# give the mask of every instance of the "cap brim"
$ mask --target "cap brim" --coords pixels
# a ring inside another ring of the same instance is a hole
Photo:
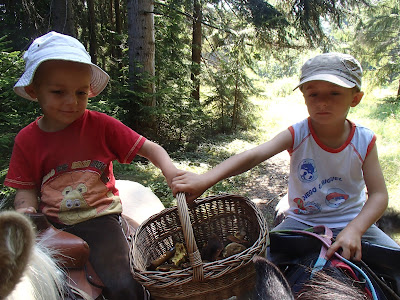
[[[352,88],[356,86],[356,84],[344,78],[340,77],[336,75],[328,74],[318,74],[313,76],[307,77],[301,80],[300,82],[293,90],[297,89],[297,88],[306,83],[312,81],[317,81],[317,80],[330,82],[337,85],[347,88]]]

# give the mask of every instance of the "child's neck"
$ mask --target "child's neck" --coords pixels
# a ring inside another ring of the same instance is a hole
[[[48,122],[46,118],[44,116],[37,121],[39,122],[37,122],[40,129],[45,132],[55,132],[60,131],[70,125],[68,124],[69,125],[61,124],[60,124],[56,122],[52,123],[53,122]]]
[[[334,124],[324,125],[326,124],[315,124],[311,119],[311,124],[316,135],[321,142],[326,146],[330,148],[335,149],[340,148],[346,141],[351,131],[351,124],[346,118],[343,122]]]

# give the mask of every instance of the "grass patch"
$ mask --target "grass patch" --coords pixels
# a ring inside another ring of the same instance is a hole
[[[114,172],[117,179],[121,179],[134,181],[139,183],[151,189],[163,203],[165,207],[170,207],[176,205],[176,201],[173,197],[168,186],[164,176],[160,170],[156,167],[153,164],[141,161],[136,161],[128,165],[115,162],[114,165]]]
[[[400,211],[400,139],[399,130],[400,122],[398,117],[400,112],[400,103],[394,96],[397,90],[388,88],[367,89],[367,90],[361,103],[351,111],[348,118],[369,128],[374,131],[377,137],[377,144],[381,167],[385,178],[389,194],[389,206]]]

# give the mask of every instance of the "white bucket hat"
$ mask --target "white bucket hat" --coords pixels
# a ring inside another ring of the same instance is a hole
[[[33,42],[25,53],[23,57],[25,61],[25,71],[14,87],[15,93],[24,98],[35,101],[38,100],[29,96],[26,92],[24,87],[31,84],[35,73],[38,67],[42,62],[50,60],[60,60],[77,62],[90,65],[92,72],[90,88],[88,97],[93,97],[99,94],[106,86],[109,80],[109,75],[99,67],[91,62],[91,57],[80,42],[76,39],[70,36],[52,31],[34,40]]]
[[[306,61],[301,70],[301,75],[299,84],[295,88],[295,89],[307,82],[316,80],[327,81],[346,88],[350,88],[357,87],[361,90],[362,68],[359,62],[352,56],[348,54],[338,53],[333,52],[331,53],[325,53],[314,57]]]

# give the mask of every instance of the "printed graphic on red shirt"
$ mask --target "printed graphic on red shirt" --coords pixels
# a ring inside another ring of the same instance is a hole
[[[44,182],[41,192],[42,208],[43,212],[48,215],[57,219],[64,224],[69,225],[75,224],[99,216],[112,213],[120,213],[122,209],[119,197],[114,195],[107,187],[100,177],[99,173],[89,169],[82,170],[72,170],[67,172],[63,172],[56,175],[54,171],[49,174],[51,178]]]

